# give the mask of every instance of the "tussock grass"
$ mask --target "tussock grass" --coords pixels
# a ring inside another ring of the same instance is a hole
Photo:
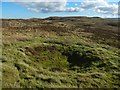
[[[117,34],[117,26],[115,21],[108,21],[104,19],[98,18],[76,17],[68,17],[64,18],[56,17],[53,17],[45,19],[15,20],[3,20],[3,54],[2,61],[3,67],[2,65],[3,73],[3,88],[120,88],[119,78],[120,80],[119,66],[120,68],[120,57],[119,55],[120,51],[118,45],[118,40],[116,40]]]

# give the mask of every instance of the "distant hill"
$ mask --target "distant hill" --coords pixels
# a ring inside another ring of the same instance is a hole
[[[114,20],[120,20],[120,18],[107,18],[105,19]]]

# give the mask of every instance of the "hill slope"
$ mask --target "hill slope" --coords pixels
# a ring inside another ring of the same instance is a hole
[[[28,88],[57,88],[93,88],[97,87],[102,88],[116,88],[120,87],[119,78],[120,80],[120,59],[119,55],[120,51],[118,44],[119,44],[118,37],[119,39],[118,22],[116,21],[108,20],[96,17],[92,18],[86,17],[51,17],[44,19],[36,19],[38,18],[30,19],[2,19],[3,28],[2,26],[3,34],[3,56],[2,60],[3,78],[3,83],[2,81],[3,88],[13,88],[17,87]]]

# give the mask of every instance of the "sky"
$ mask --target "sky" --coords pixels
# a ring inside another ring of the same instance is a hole
[[[43,0],[2,0],[0,4],[1,9],[0,10],[0,18],[44,18],[52,16],[82,16],[95,17],[112,18],[117,18],[118,16],[118,4],[119,0],[45,0],[47,1]]]

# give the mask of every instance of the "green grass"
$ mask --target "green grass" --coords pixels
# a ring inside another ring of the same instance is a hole
[[[111,26],[107,28],[112,30],[115,26],[116,28],[116,23],[112,22],[108,22],[103,19],[97,18],[93,18],[91,19],[94,20],[86,23],[87,20],[92,18],[90,18],[82,18],[81,21],[83,20],[84,21],[83,26],[80,24],[77,29],[73,28],[76,30],[70,29],[74,31],[71,31],[61,32],[57,30],[56,27],[51,27],[52,29],[51,30],[55,29],[54,31],[48,31],[40,29],[38,33],[31,31],[19,31],[20,28],[17,30],[15,32],[13,27],[13,31],[3,31],[3,56],[2,60],[3,78],[2,87],[5,88],[119,88],[120,86],[119,80],[120,78],[119,68],[120,66],[120,59],[119,52],[120,54],[120,49],[114,45],[111,38],[108,39],[104,37],[106,39],[100,38],[97,41],[96,34],[81,30],[86,28],[87,27],[98,27],[95,25],[101,26],[100,22],[104,22],[105,25],[109,25]],[[64,21],[67,25],[71,25],[71,23],[75,20],[73,20]],[[82,23],[83,22],[74,22],[74,24],[77,28],[78,23]],[[56,23],[59,21],[55,21]],[[105,28],[106,30],[106,26],[104,26]],[[60,28],[58,29],[62,29],[64,28]],[[16,35],[18,32],[18,36]],[[81,31],[77,30],[80,29]],[[26,37],[24,36],[27,35]],[[107,40],[108,42],[105,41]]]
[[[118,74],[119,66],[119,62],[120,58],[117,53],[116,49],[108,47],[110,49],[102,48],[100,44],[99,47],[93,47],[82,45],[77,45],[73,44],[72,47],[70,43],[70,45],[65,45],[65,46],[58,43],[54,44],[47,42],[49,43],[42,44],[45,42],[37,41],[33,41],[37,43],[32,45],[33,42],[27,41],[28,42],[23,42],[17,43],[13,46],[9,47],[6,47],[3,52],[3,54],[6,53],[6,57],[4,58],[3,67],[5,67],[4,64],[11,63],[11,70],[13,66],[15,70],[7,71],[7,66],[5,74],[8,75],[17,76],[18,74],[18,78],[19,79],[15,78],[16,80],[10,80],[12,79],[8,76],[4,76],[7,80],[12,81],[12,82],[3,82],[4,87],[15,87],[13,86],[20,87],[26,87],[28,88],[33,87],[37,88],[44,87],[69,87],[74,88],[78,87],[85,88],[87,84],[87,88],[94,87],[118,87],[119,85],[117,78],[119,78],[119,72]],[[16,86],[14,82],[20,80],[16,83],[19,84]],[[6,85],[6,83],[10,83],[12,85]],[[78,77],[79,74],[83,76]],[[26,44],[28,48],[26,50]],[[114,77],[110,76],[114,74]],[[116,82],[114,79],[112,78],[116,78]]]

